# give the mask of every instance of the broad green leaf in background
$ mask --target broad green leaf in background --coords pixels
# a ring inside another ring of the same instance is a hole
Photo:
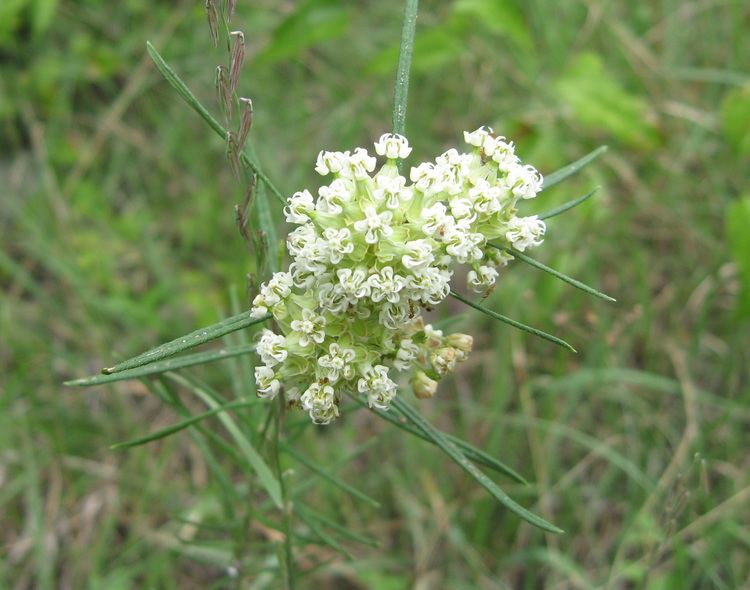
[[[632,147],[643,149],[652,149],[660,144],[660,137],[655,122],[655,115],[644,98],[622,87],[620,83],[610,72],[598,55],[591,53],[583,53],[576,58],[571,65],[554,86],[561,102],[566,105],[575,123],[582,128],[598,134],[606,134]]]
[[[306,49],[317,44],[325,42],[340,36],[347,30],[350,20],[349,12],[341,2],[315,0],[302,3],[294,12],[284,19],[274,31],[270,42],[256,58],[256,63],[271,63],[299,56]]]
[[[461,15],[466,15],[474,17],[477,23],[483,26],[491,32],[509,39],[525,50],[532,49],[532,39],[524,16],[516,2],[512,0],[458,0],[454,6],[454,13]]]
[[[46,31],[51,23],[58,4],[58,0],[34,0],[32,3],[32,29],[35,35],[39,35]]]
[[[741,284],[740,291],[737,302],[737,313],[740,318],[745,319],[750,317],[750,197],[746,196],[730,205],[726,214],[726,233],[732,256],[738,268],[738,273]]]
[[[722,130],[731,148],[740,156],[750,156],[750,84],[741,88],[737,88],[729,91],[722,102],[721,113]]]
[[[424,30],[420,30],[415,40],[411,71],[422,73],[436,69],[456,60],[465,52],[465,47],[460,34],[451,22]],[[383,75],[392,72],[394,64],[398,62],[399,44],[395,43],[378,54],[369,64],[365,70],[369,73]]]

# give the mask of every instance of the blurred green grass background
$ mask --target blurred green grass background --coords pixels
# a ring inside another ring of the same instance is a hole
[[[487,124],[516,141],[521,157],[548,173],[604,143],[611,150],[577,177],[541,195],[532,207],[542,211],[601,185],[597,197],[551,222],[537,258],[618,298],[609,306],[519,263],[509,267],[491,301],[493,309],[566,337],[580,352],[574,356],[471,313],[462,314],[458,327],[475,335],[475,352],[432,401],[419,406],[433,421],[512,465],[534,484],[504,488],[568,532],[558,537],[545,535],[514,518],[431,448],[362,412],[304,434],[306,453],[330,465],[369,443],[339,474],[382,502],[381,509],[362,508],[319,481],[304,499],[351,528],[379,538],[381,549],[353,547],[354,562],[301,546],[300,564],[328,563],[304,578],[303,588],[740,588],[750,586],[750,331],[750,7],[745,1],[553,2],[546,0],[432,0],[420,5],[407,129],[417,159],[429,158],[461,141],[461,131]],[[222,548],[222,535],[184,524],[187,517],[210,521],[217,488],[201,455],[184,434],[146,448],[111,452],[109,445],[170,424],[177,419],[137,381],[87,390],[66,390],[61,381],[86,374],[229,314],[231,292],[246,306],[245,275],[255,269],[235,225],[233,206],[244,193],[227,168],[223,145],[163,82],[144,51],[149,39],[214,112],[213,73],[223,54],[211,48],[202,2],[3,0],[0,14],[0,588],[233,588],[213,554]],[[239,92],[255,101],[254,147],[267,172],[287,194],[318,182],[312,169],[317,151],[367,145],[388,129],[402,8],[398,2],[239,1],[236,23],[246,34],[247,56]],[[219,388],[228,386],[227,369],[217,365],[199,372]],[[278,587],[258,572],[252,588]]]

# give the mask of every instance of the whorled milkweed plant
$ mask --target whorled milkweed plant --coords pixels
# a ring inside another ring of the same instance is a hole
[[[472,351],[470,334],[446,334],[426,323],[421,314],[451,297],[491,317],[573,350],[565,341],[472,302],[453,288],[454,271],[460,266],[467,268],[467,288],[482,295],[491,290],[504,265],[519,259],[599,298],[613,299],[530,258],[525,251],[542,243],[546,228],[544,220],[572,208],[590,197],[594,191],[541,215],[523,215],[524,202],[581,169],[604,151],[599,149],[543,179],[541,173],[517,157],[513,142],[484,127],[463,134],[466,150],[452,149],[403,173],[402,159],[412,152],[404,133],[409,75],[418,0],[407,0],[395,88],[393,129],[375,142],[375,157],[362,148],[344,152],[321,151],[314,169],[327,180],[316,191],[300,190],[287,199],[262,170],[248,145],[252,121],[252,102],[236,94],[244,53],[244,36],[230,27],[235,2],[207,0],[206,5],[212,40],[228,48],[229,64],[217,66],[216,88],[226,125],[215,119],[151,45],[146,46],[158,70],[185,101],[226,141],[229,163],[238,177],[246,172],[250,189],[237,215],[242,234],[255,246],[259,268],[271,271],[247,310],[103,370],[105,374],[68,383],[85,386],[156,375],[191,389],[207,407],[207,412],[193,416],[161,379],[152,390],[185,418],[171,427],[116,446],[127,447],[151,442],[189,427],[207,453],[209,442],[218,440],[203,429],[201,421],[216,414],[239,451],[222,442],[222,449],[239,458],[280,512],[277,564],[288,588],[295,586],[294,545],[297,539],[313,537],[334,550],[345,552],[330,530],[362,543],[363,539],[312,510],[287,490],[279,456],[286,454],[344,492],[375,506],[377,502],[310,460],[283,438],[282,416],[292,407],[305,411],[315,424],[328,424],[337,417],[347,397],[400,428],[437,446],[500,502],[522,518],[546,531],[561,532],[557,527],[519,505],[476,465],[480,465],[521,482],[526,480],[502,462],[462,440],[438,430],[398,393],[399,372],[407,377],[417,398],[433,397],[441,379]],[[231,402],[195,379],[175,373],[179,369],[255,352],[262,363],[254,369],[255,391],[240,388]],[[277,270],[277,232],[267,202],[269,194],[282,203],[286,221],[296,226],[285,239],[291,261],[285,271]],[[179,352],[265,322],[256,342],[180,356]],[[268,419],[255,419],[264,426],[248,433],[231,418],[231,410],[264,407],[248,395],[279,400],[268,406]],[[224,563],[233,576],[242,571],[246,543],[240,541]],[[255,218],[247,217],[252,195]],[[238,493],[225,482],[228,498]],[[249,506],[244,517],[250,518],[256,508]]]

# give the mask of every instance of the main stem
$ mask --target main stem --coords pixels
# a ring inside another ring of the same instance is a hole
[[[418,0],[406,0],[397,72],[395,83],[393,117],[393,132],[405,136],[406,114],[408,98],[409,76],[412,58],[418,6]]]
[[[286,586],[287,590],[294,590],[295,585],[294,578],[294,568],[292,548],[291,506],[288,496],[280,461],[280,440],[282,435],[284,407],[284,397],[280,395],[278,398],[278,403],[275,413],[275,424],[274,433],[273,450],[277,473],[281,492],[282,504],[282,528],[284,536],[284,554]]]

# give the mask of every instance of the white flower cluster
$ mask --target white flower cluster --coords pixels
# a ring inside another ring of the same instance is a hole
[[[254,369],[259,396],[275,397],[283,386],[287,402],[305,409],[315,423],[326,424],[336,417],[343,392],[363,395],[371,407],[387,409],[398,388],[389,371],[414,371],[412,385],[419,398],[434,395],[438,381],[466,357],[472,346],[471,336],[460,334],[445,335],[422,322],[421,311],[439,304],[449,293],[455,264],[469,264],[468,287],[481,294],[496,282],[498,271],[512,257],[486,245],[489,241],[521,250],[541,244],[546,227],[536,216],[517,217],[517,201],[532,198],[541,190],[542,176],[531,166],[522,164],[514,152],[514,145],[485,127],[463,135],[473,150],[463,154],[452,148],[433,161],[411,168],[409,180],[399,174],[396,161],[412,152],[405,137],[386,133],[375,145],[376,153],[386,160],[376,173],[376,158],[360,147],[351,152],[320,152],[315,169],[321,176],[332,176],[330,184],[319,188],[317,199],[306,189],[292,195],[284,211],[287,222],[298,225],[287,237],[287,249],[293,260],[287,271],[274,274],[253,301],[253,312],[258,318],[271,312],[282,334],[264,330],[256,348],[263,365]]]

